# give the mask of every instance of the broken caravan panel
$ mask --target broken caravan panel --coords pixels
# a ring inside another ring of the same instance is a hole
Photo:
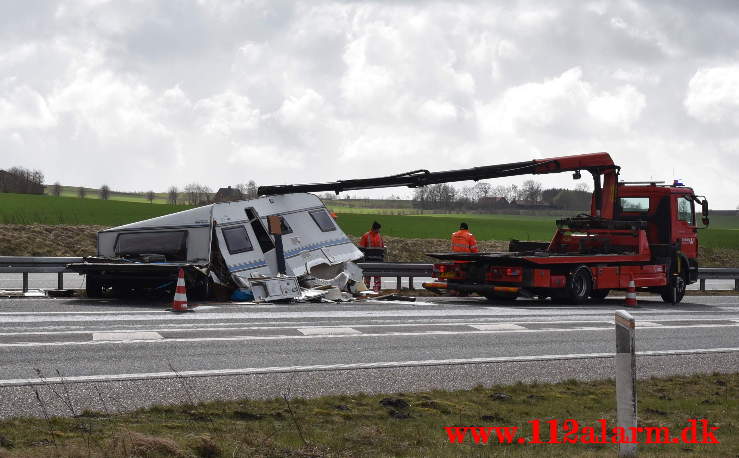
[[[105,230],[98,233],[97,257],[85,259],[83,263],[69,264],[68,269],[87,275],[88,294],[93,297],[100,296],[103,288],[112,288],[115,294],[126,294],[133,290],[163,288],[173,285],[179,267],[185,267],[189,288],[195,287],[207,291],[210,276],[219,273],[218,281],[246,288],[248,278],[277,275],[277,264],[273,237],[267,233],[267,216],[278,215],[283,217],[283,243],[287,274],[298,277],[308,273],[320,278],[332,278],[345,269],[345,262],[361,259],[362,254],[332,219],[320,200],[314,195],[301,193],[279,196],[264,197],[252,200],[218,203]],[[211,252],[215,247],[220,253]],[[184,240],[185,246],[178,245]]]
[[[274,239],[268,232],[267,216],[282,216],[284,223],[282,237],[287,276],[302,276],[309,273],[322,278],[332,277],[344,270],[344,263],[360,259],[363,255],[329,215],[321,201],[315,195],[300,193],[259,198],[254,200],[217,204],[213,212],[216,236],[230,274],[238,286],[245,287],[247,279],[259,276],[275,276],[278,271]]]

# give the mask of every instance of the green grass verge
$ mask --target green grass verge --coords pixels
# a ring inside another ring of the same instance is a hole
[[[10,194],[0,193],[0,224],[21,224],[90,225],[116,226],[184,210],[192,207],[181,205],[154,205],[147,203],[142,203],[119,201],[105,201],[97,199],[82,199],[67,197],[56,197],[40,195]]]
[[[464,444],[450,444],[444,426],[517,426],[521,435],[531,437],[531,420],[574,419],[582,426],[596,427],[598,419],[606,419],[610,427],[615,426],[615,389],[613,381],[581,382],[572,380],[556,384],[518,384],[449,392],[439,391],[385,395],[347,395],[307,399],[252,401],[217,402],[168,407],[156,407],[127,414],[112,414],[112,401],[107,413],[84,411],[75,418],[31,419],[19,418],[0,422],[0,456],[62,456],[198,456],[202,457],[299,456],[321,457],[380,456],[443,457],[450,456],[573,457],[616,456],[617,445],[586,444],[526,445],[474,444],[469,438]],[[670,428],[673,436],[688,424],[688,419],[706,419],[720,430],[715,434],[721,444],[697,444],[639,445],[640,456],[730,457],[739,454],[739,374],[673,377],[638,381],[639,426]]]
[[[378,221],[383,225],[382,232],[386,235],[405,238],[449,238],[452,232],[456,231],[461,221],[468,222],[471,231],[478,240],[538,240],[547,241],[551,239],[556,229],[555,221],[558,217],[491,214],[482,215],[472,214],[448,215],[441,214],[423,215],[390,215],[350,213],[342,213],[340,209],[338,221],[344,231],[352,235],[360,236],[369,229],[373,221]],[[727,228],[718,228],[713,225],[699,232],[699,243],[706,248],[724,248],[739,249],[739,230]]]

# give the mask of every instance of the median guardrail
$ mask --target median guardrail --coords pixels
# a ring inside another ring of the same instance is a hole
[[[63,289],[63,274],[66,270],[66,264],[83,262],[81,257],[32,257],[0,256],[0,273],[21,273],[23,277],[23,291],[28,291],[28,274],[33,273],[58,273],[58,289]],[[402,289],[402,279],[408,278],[409,289],[414,289],[413,282],[414,278],[432,277],[433,264],[427,263],[361,262],[358,266],[363,269],[365,277],[396,277],[396,289]],[[734,290],[739,292],[739,268],[720,268],[708,267],[699,269],[698,277],[700,290],[705,292],[705,280],[733,279],[735,283]]]
[[[401,278],[409,278],[409,287],[413,290],[413,278],[424,277],[431,277],[434,264],[416,263],[395,263],[387,262],[385,263],[357,263],[364,270],[364,274],[369,277],[396,277],[397,281],[397,289],[401,289]],[[705,284],[706,280],[733,279],[735,283],[734,290],[739,292],[739,268],[718,268],[708,267],[708,268],[698,268],[699,287],[701,291],[705,291]]]
[[[63,289],[63,273],[66,272],[66,265],[71,263],[82,262],[82,257],[31,257],[9,256],[0,256],[0,273],[21,273],[23,278],[22,287],[23,292],[28,292],[28,281],[30,273],[58,273],[57,284],[59,290]]]

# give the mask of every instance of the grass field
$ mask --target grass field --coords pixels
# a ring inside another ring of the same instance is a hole
[[[461,221],[468,222],[471,230],[479,240],[550,240],[555,230],[556,216],[536,216],[493,214],[435,214],[411,215],[383,214],[394,209],[356,209],[336,208],[339,216],[338,221],[343,230],[349,234],[359,236],[366,232],[374,220],[381,222],[384,235],[406,238],[433,238],[446,239],[458,228]],[[70,197],[59,197],[0,193],[0,223],[9,224],[95,225],[115,226],[175,212],[190,208],[184,205],[153,204],[114,200],[104,201],[97,199],[81,199]],[[731,214],[718,214],[713,216],[710,228],[700,232],[699,236],[701,245],[708,248],[726,248],[739,249],[739,216]]]
[[[536,457],[543,456],[572,457],[616,456],[618,445],[593,443],[557,444],[498,444],[495,433],[487,445],[475,444],[469,433],[463,443],[451,443],[445,427],[486,426],[519,427],[514,437],[532,438],[532,420],[540,419],[542,441],[551,441],[547,420],[558,419],[559,429],[555,436],[560,443],[564,434],[563,419],[575,419],[580,425],[573,438],[588,437],[582,427],[594,428],[600,436],[599,419],[605,419],[610,429],[616,425],[615,386],[613,381],[584,382],[572,380],[556,384],[522,384],[479,387],[463,391],[436,391],[413,393],[341,395],[311,399],[284,399],[197,403],[197,390],[181,389],[183,406],[162,406],[124,414],[115,413],[121,402],[103,391],[101,411],[95,412],[67,403],[74,418],[16,419],[0,421],[0,457],[122,457],[126,456],[233,457],[377,457],[399,456],[422,457],[484,456]],[[671,437],[678,437],[690,419],[706,419],[711,426],[718,426],[715,436],[720,443],[692,444],[639,444],[639,456],[731,457],[739,452],[739,374],[711,375],[640,380],[637,384],[639,427],[667,427]],[[39,404],[55,396],[40,386]],[[56,387],[56,393],[64,400],[65,387]],[[641,433],[638,440],[645,442],[648,434]]]
[[[191,207],[180,205],[170,205],[166,204],[158,205],[143,203],[109,200],[105,201],[97,199],[81,199],[69,197],[59,197],[0,193],[0,223],[7,224],[20,224],[91,225],[116,226],[184,210]]]

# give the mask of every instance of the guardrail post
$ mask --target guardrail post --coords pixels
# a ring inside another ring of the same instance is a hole
[[[57,282],[57,289],[60,290],[64,289],[63,284],[63,272],[60,272],[56,275],[58,275]]]
[[[700,279],[699,282],[699,287],[700,291],[705,291],[706,285],[706,280],[704,279]]]
[[[29,292],[28,291],[28,272],[23,272],[22,275],[22,289],[23,293]]]
[[[400,291],[402,286],[401,283],[401,278],[403,278],[399,276],[397,277],[396,278],[396,290],[399,291]]]
[[[414,290],[415,289],[414,284],[414,277],[410,276],[409,279],[409,288],[410,290]]]
[[[739,291],[739,278],[735,278],[734,280],[735,282],[734,291]]]
[[[619,310],[615,315],[616,347],[616,386],[617,408],[617,426],[624,429],[625,437],[629,438],[634,434],[637,423],[636,374],[635,339],[635,320],[627,311]],[[635,457],[637,453],[637,443],[620,443],[619,448],[619,457]]]

